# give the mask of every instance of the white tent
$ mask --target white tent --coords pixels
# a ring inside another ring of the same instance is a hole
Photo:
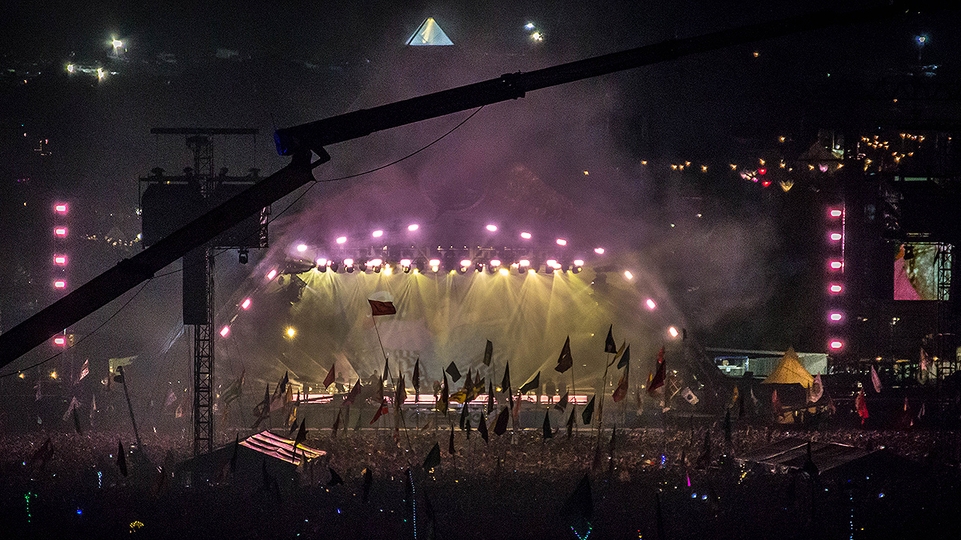
[[[450,46],[454,44],[432,17],[428,17],[421,24],[413,34],[409,38],[405,44],[409,46]]]

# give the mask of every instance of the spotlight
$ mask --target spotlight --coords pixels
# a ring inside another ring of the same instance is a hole
[[[317,259],[316,264],[317,269],[321,272],[326,272],[329,261],[325,258],[321,258]]]
[[[238,260],[240,264],[247,264],[249,260],[249,252],[247,248],[243,248],[238,250]]]
[[[332,261],[328,261],[328,265],[327,265],[330,269],[331,271],[336,273],[339,269],[339,265],[336,261],[330,260]]]
[[[484,266],[485,265],[481,262],[477,262],[475,265],[475,271],[478,272],[483,272]]]
[[[372,232],[372,237],[375,238],[379,238],[383,236],[384,235],[384,231],[382,230],[376,230]]]
[[[488,232],[496,232],[498,229],[497,225],[493,224],[489,224],[485,227]]]
[[[354,260],[349,258],[343,260],[344,267],[347,273],[353,273],[354,269]]]
[[[419,225],[415,223],[416,224],[412,224],[408,225],[407,229],[409,232],[413,232],[418,230],[419,229]]]
[[[438,259],[431,259],[427,262],[430,267],[432,272],[437,273],[439,270],[441,261]]]
[[[581,259],[576,259],[573,261],[573,265],[571,269],[572,273],[577,274],[581,272],[583,268],[585,262]]]
[[[383,263],[382,259],[374,259],[367,261],[366,266],[368,270],[372,270],[376,273],[380,273],[383,267]]]
[[[495,273],[501,265],[502,264],[500,260],[498,259],[492,259],[489,263],[489,270],[491,273]]]
[[[465,259],[460,261],[460,264],[458,268],[458,271],[462,274],[466,273],[471,264],[471,260]]]
[[[403,259],[399,262],[402,267],[404,273],[409,273],[411,270],[411,260],[409,259]]]
[[[336,239],[336,243],[341,245],[346,243],[347,241],[347,237],[345,236],[341,236]]]
[[[838,351],[842,349],[844,345],[843,341],[836,339],[834,339],[829,342],[829,347],[834,351]]]
[[[520,235],[522,239],[528,240],[532,238],[532,234],[529,232],[521,232]]]
[[[519,273],[528,272],[531,268],[531,263],[529,259],[520,259],[518,262],[518,269]]]

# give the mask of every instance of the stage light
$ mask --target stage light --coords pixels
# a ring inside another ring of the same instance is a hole
[[[833,283],[829,285],[828,289],[830,293],[835,294],[840,294],[843,290],[843,288],[841,284],[835,283]]]
[[[372,232],[372,237],[375,238],[380,238],[384,235],[384,231],[382,230],[376,230]]]
[[[409,224],[407,228],[408,231],[411,232],[417,231],[419,229],[419,225],[417,224]]]
[[[489,272],[494,273],[498,270],[502,263],[499,259],[492,259],[489,263],[488,267],[489,267]]]
[[[457,271],[462,274],[466,273],[471,264],[471,261],[466,259],[460,261],[460,265],[458,266]]]
[[[300,253],[305,253],[308,248],[309,247],[305,244],[302,243],[296,246],[296,250]]]
[[[271,280],[275,278],[277,274],[277,270],[276,269],[272,269],[266,274],[266,278],[268,281]]]
[[[556,241],[557,245],[562,246],[566,246],[567,244],[567,240],[562,238],[557,238]]]
[[[626,279],[629,280],[629,281],[634,279],[634,276],[632,272],[628,270],[625,270],[623,274]]]
[[[440,265],[440,260],[435,258],[436,259],[431,259],[427,262],[430,267],[432,272],[436,273],[439,271]]]
[[[581,272],[583,268],[584,264],[584,260],[580,259],[575,259],[571,268],[572,273],[577,274]]]
[[[840,312],[833,311],[835,312],[829,312],[828,317],[828,319],[832,322],[838,322],[842,321],[844,315]]]
[[[605,249],[602,247],[598,247],[594,249],[594,252],[599,255],[603,255],[605,253]]]
[[[241,304],[241,308],[247,311],[250,307],[252,302],[250,298],[245,298]]]
[[[66,238],[68,235],[68,231],[67,227],[61,226],[59,226],[54,228],[54,236],[60,238]]]
[[[522,269],[528,269],[531,265],[531,263],[529,259],[520,259],[518,263],[518,266]]]
[[[225,338],[229,334],[230,330],[229,326],[224,326],[219,333],[220,333],[221,336]]]
[[[389,264],[385,264],[383,267],[383,271],[384,275],[390,276],[393,272],[393,267]]]
[[[841,340],[837,339],[834,339],[829,342],[829,347],[834,351],[838,351],[842,349],[844,345],[844,344]]]
[[[66,215],[68,212],[68,205],[65,203],[56,203],[54,206],[54,212],[57,214],[62,215]]]
[[[336,243],[341,245],[346,243],[347,241],[347,237],[345,236],[341,236],[336,239]]]
[[[483,272],[484,267],[484,263],[479,261],[480,262],[475,263],[475,272]]]
[[[554,259],[551,259],[545,262],[546,267],[551,269],[551,271],[555,271],[559,270],[563,267],[562,266],[558,261]]]
[[[354,269],[354,260],[349,258],[343,260],[344,267],[347,273],[353,273]]]
[[[321,272],[326,272],[327,267],[329,261],[325,258],[318,258],[316,261],[316,265],[317,269]]]
[[[510,274],[509,269],[505,267],[502,267],[498,269],[498,273],[501,275],[506,276]]]
[[[291,339],[295,337],[297,332],[295,328],[291,326],[288,326],[285,330],[285,334],[287,338]]]
[[[403,272],[408,274],[411,270],[411,260],[409,259],[402,259],[400,262],[401,267],[403,268]]]
[[[671,326],[673,327],[669,327],[668,331],[670,335],[672,338],[676,338],[679,336],[679,332],[676,328],[676,327]]]
[[[646,307],[650,310],[655,310],[657,306],[656,302],[652,299],[648,298],[645,302]]]
[[[380,259],[373,259],[366,262],[366,267],[368,271],[372,269],[374,272],[379,273],[381,270],[384,262]]]
[[[532,234],[529,232],[521,232],[520,235],[521,238],[527,240],[531,239],[532,238]]]
[[[471,265],[471,261],[468,259],[462,259],[460,262],[460,266],[463,268],[469,267]]]
[[[831,218],[838,218],[842,216],[842,210],[840,209],[833,208],[828,210],[828,216]]]
[[[67,263],[67,256],[65,255],[59,254],[55,254],[53,258],[53,261],[55,265],[60,266],[65,266]]]
[[[65,347],[67,342],[67,341],[66,337],[62,335],[59,335],[53,338],[53,344],[59,347]]]
[[[493,224],[489,224],[485,227],[487,231],[492,232],[496,232],[498,229],[497,225]]]
[[[838,232],[833,232],[829,234],[829,239],[834,242],[840,241],[842,238],[842,234]]]
[[[830,260],[829,263],[829,268],[832,270],[841,270],[843,267],[843,261],[839,260]]]
[[[59,289],[64,289],[66,288],[66,284],[65,280],[61,279],[57,279],[53,283],[54,288]]]

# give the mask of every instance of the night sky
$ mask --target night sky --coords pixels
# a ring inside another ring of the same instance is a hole
[[[153,3],[131,2],[33,2],[2,6],[0,41],[0,256],[0,329],[6,329],[55,299],[47,288],[48,203],[65,199],[73,205],[77,232],[72,279],[80,283],[139,251],[138,179],[158,165],[173,175],[191,163],[181,138],[150,136],[150,127],[254,127],[259,136],[217,141],[216,166],[239,176],[256,167],[266,176],[287,163],[273,151],[272,130],[458,85],[619,50],[837,6],[831,2],[689,2],[413,2],[285,3],[259,2]],[[810,292],[810,263],[818,259],[805,234],[814,192],[803,185],[787,193],[743,181],[727,165],[753,162],[767,151],[794,157],[815,142],[818,130],[848,123],[843,114],[860,109],[851,89],[871,88],[875,81],[918,72],[919,65],[936,65],[939,78],[957,72],[961,37],[957,11],[817,32],[731,48],[533,93],[523,100],[488,107],[436,147],[373,176],[321,185],[297,202],[272,229],[272,251],[252,254],[252,263],[276,253],[334,211],[343,227],[366,227],[376,206],[386,212],[417,202],[395,198],[406,183],[446,187],[447,194],[473,188],[494,191],[497,176],[521,163],[576,211],[558,218],[545,209],[543,227],[581,238],[593,234],[631,254],[681,319],[706,343],[746,348],[818,348],[805,331],[817,309],[798,300]],[[161,303],[179,304],[179,278],[151,286],[125,315],[125,325],[101,324],[119,303],[78,324],[78,333],[101,332],[92,354],[117,357],[158,348],[176,332],[179,309],[157,309]],[[414,152],[467,117],[454,115],[329,148],[334,160],[314,172],[320,180],[366,171]],[[408,50],[403,43],[426,16],[433,16],[456,46],[437,50]],[[255,266],[239,267],[233,255],[217,268],[224,298],[237,290]],[[710,164],[709,174],[673,174],[668,164]],[[69,63],[106,69],[106,79],[65,70]],[[532,21],[546,38],[534,43],[524,25]],[[123,53],[113,56],[111,38],[123,40]],[[928,36],[920,50],[916,36]]]

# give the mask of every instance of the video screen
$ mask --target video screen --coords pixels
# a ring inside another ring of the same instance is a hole
[[[950,261],[943,261],[941,257],[951,257],[951,251],[948,246],[932,242],[905,242],[900,245],[894,260],[894,300],[938,300],[939,279],[950,280],[950,272],[944,272],[939,278],[939,267],[946,264],[945,268],[950,268]],[[944,300],[950,300],[948,293],[950,282],[943,283]]]

